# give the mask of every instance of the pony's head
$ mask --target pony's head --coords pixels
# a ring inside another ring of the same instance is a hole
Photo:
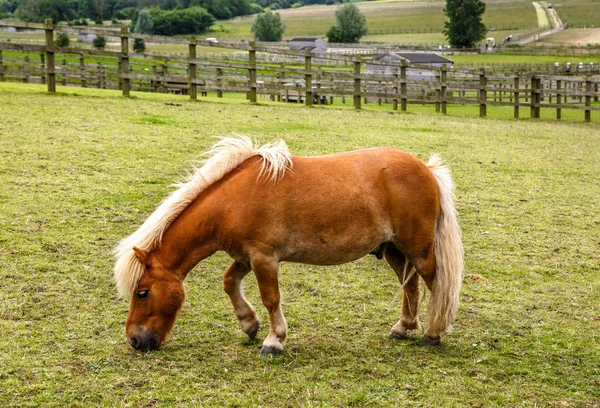
[[[146,351],[157,349],[162,345],[173,326],[178,313],[185,299],[185,292],[182,280],[176,275],[165,270],[149,252],[134,247],[135,257],[144,266],[144,271],[132,294],[130,309],[126,325],[126,334],[130,344],[135,350]]]

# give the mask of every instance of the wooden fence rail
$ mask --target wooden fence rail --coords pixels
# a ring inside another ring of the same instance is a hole
[[[49,92],[56,92],[56,82],[64,86],[94,87],[121,90],[126,97],[131,91],[170,92],[188,94],[192,100],[211,92],[222,98],[224,93],[245,93],[251,102],[256,102],[261,97],[305,104],[328,103],[334,98],[351,99],[355,108],[360,110],[365,103],[391,103],[393,110],[407,111],[410,104],[432,104],[437,112],[447,113],[449,104],[478,105],[480,117],[486,117],[488,106],[513,106],[515,119],[520,117],[520,107],[529,108],[531,118],[539,118],[541,109],[555,109],[558,120],[565,109],[584,110],[583,120],[591,122],[591,111],[600,111],[598,103],[600,76],[557,75],[489,72],[485,70],[459,70],[446,67],[436,67],[377,61],[369,61],[367,70],[365,62],[355,57],[315,55],[311,51],[299,52],[256,43],[209,45],[240,49],[248,58],[244,61],[207,60],[197,57],[196,46],[207,43],[194,38],[174,40],[188,45],[188,57],[172,57],[131,53],[129,43],[133,37],[151,40],[153,36],[131,34],[125,26],[118,32],[113,30],[109,33],[120,40],[120,52],[55,46],[54,39],[55,26],[48,20],[43,27],[45,34],[45,45],[0,43],[0,81],[15,81],[46,84]],[[296,61],[294,66],[257,61],[257,52],[285,56],[286,60]],[[334,61],[340,65],[333,67],[318,64],[325,59]],[[106,34],[107,30],[84,29],[89,32]],[[23,23],[28,28],[40,29],[39,25]]]

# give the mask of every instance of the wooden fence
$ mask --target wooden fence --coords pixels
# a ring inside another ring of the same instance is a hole
[[[218,44],[200,40],[179,38],[170,40],[189,45],[188,57],[175,57],[135,54],[130,51],[130,39],[140,38],[150,41],[166,38],[129,33],[125,26],[119,32],[86,28],[56,27],[60,31],[93,33],[116,37],[120,43],[120,52],[78,48],[57,48],[54,43],[55,28],[50,20],[45,25],[25,24],[30,29],[43,27],[46,34],[45,44],[30,44],[0,43],[0,81],[16,81],[46,84],[49,92],[56,92],[56,84],[123,90],[123,95],[128,96],[132,90],[184,93],[195,99],[210,92],[220,97],[225,93],[245,93],[251,102],[256,102],[259,95],[275,100],[308,104],[331,102],[333,98],[349,99],[357,110],[365,103],[391,104],[391,109],[406,111],[411,104],[432,104],[437,112],[447,113],[449,104],[479,105],[479,115],[485,118],[488,106],[513,106],[515,119],[522,116],[521,108],[528,109],[530,118],[540,118],[540,109],[554,109],[559,120],[564,109],[583,111],[583,119],[589,123],[592,111],[599,111],[598,99],[600,76],[521,74],[489,72],[485,70],[460,70],[444,67],[419,66],[380,61],[369,61],[369,70],[364,61],[355,57],[320,55],[252,43]],[[247,60],[241,62],[215,61],[199,58],[196,54],[198,44],[206,46],[232,48],[247,55]],[[296,61],[296,65],[271,63],[281,55],[288,61]],[[329,67],[323,62],[334,60],[340,66]]]

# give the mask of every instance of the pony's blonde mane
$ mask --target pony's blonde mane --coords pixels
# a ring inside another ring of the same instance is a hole
[[[152,251],[160,245],[164,233],[176,218],[197,198],[200,193],[252,156],[261,156],[263,160],[259,175],[274,183],[280,180],[292,165],[291,154],[284,141],[280,141],[260,147],[254,144],[250,138],[243,136],[238,136],[234,138],[223,138],[204,155],[210,156],[204,163],[202,167],[194,168],[185,182],[175,185],[179,188],[170,194],[141,226],[138,230],[120,242],[114,251],[116,262],[114,270],[114,278],[119,292],[122,296],[132,294],[144,272],[144,266],[138,261],[133,250],[134,246],[146,251]]]

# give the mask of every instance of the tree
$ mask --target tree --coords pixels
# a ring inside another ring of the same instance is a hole
[[[138,14],[137,20],[134,29],[134,33],[144,34],[148,34],[152,33],[153,22],[150,15],[149,11],[146,9],[142,9]]]
[[[366,19],[355,4],[348,3],[337,9],[335,13],[336,21],[336,25],[331,27],[327,33],[328,41],[336,43],[355,43],[359,42],[360,38],[369,32],[366,25]]]
[[[487,29],[481,20],[481,18],[487,6],[479,0],[447,0],[446,7],[443,11],[450,20],[445,22],[445,28],[443,32],[451,45],[457,48],[461,47],[472,48],[480,41],[486,37]]]
[[[281,41],[285,29],[285,25],[282,21],[279,13],[274,13],[270,11],[269,12],[258,15],[252,26],[251,31],[254,35],[255,40],[262,41]]]

